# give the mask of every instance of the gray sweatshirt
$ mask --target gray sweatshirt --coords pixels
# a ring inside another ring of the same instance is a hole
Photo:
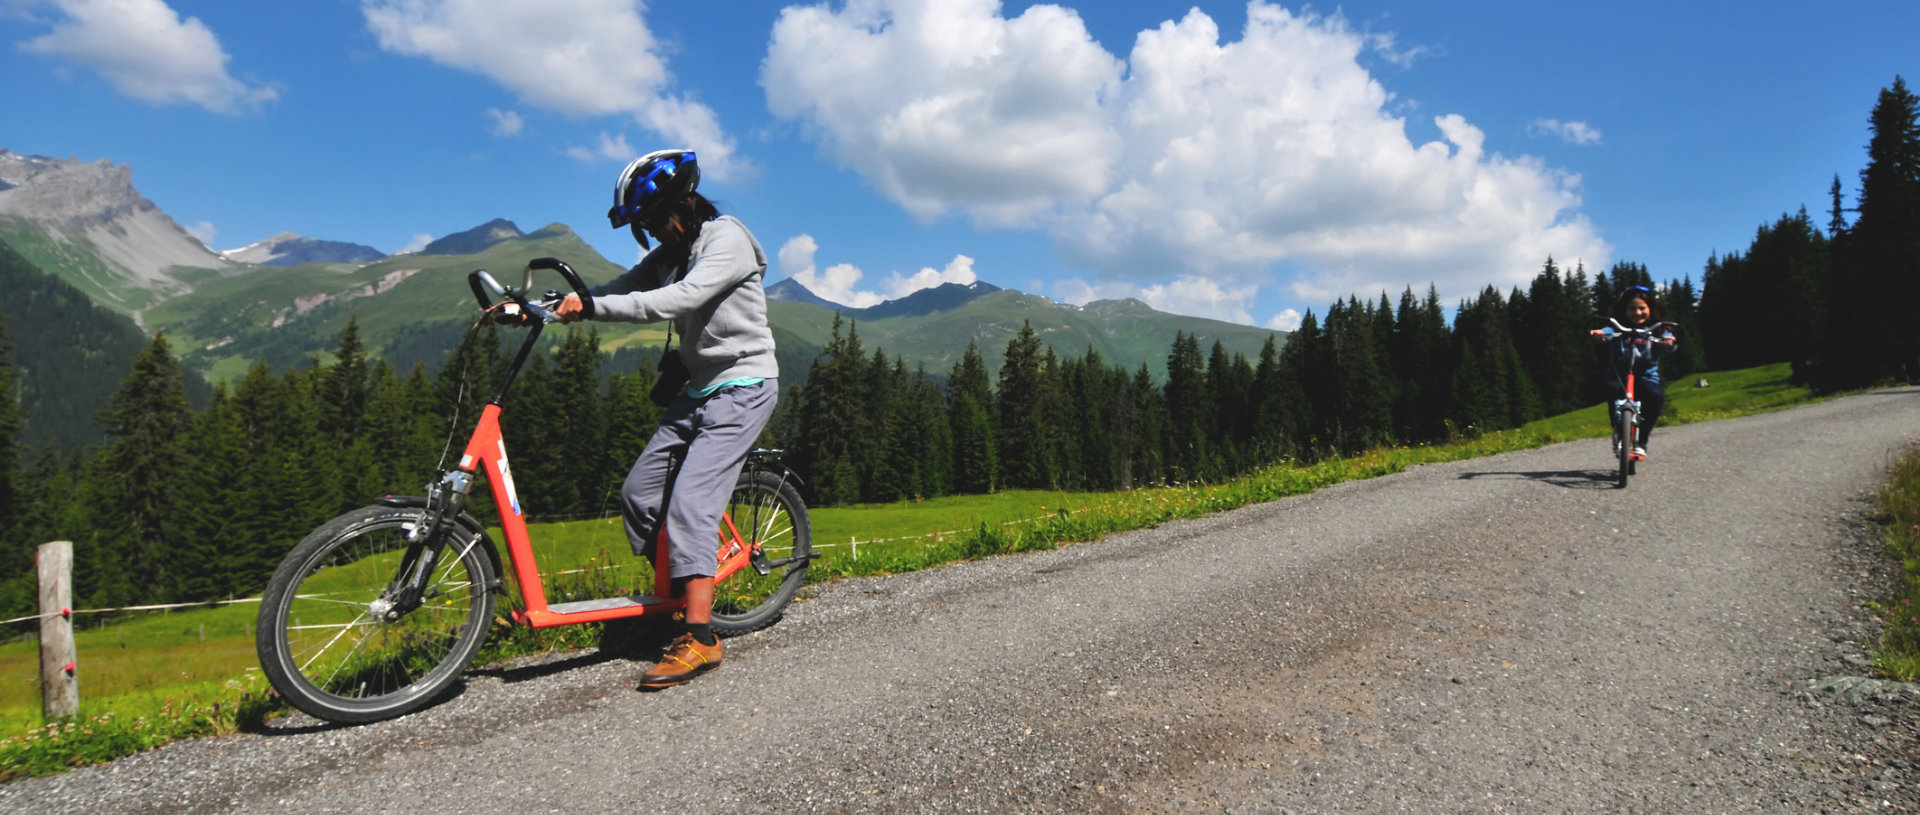
[[[779,375],[762,282],[767,262],[763,249],[741,221],[731,216],[722,216],[705,224],[691,245],[684,276],[665,247],[651,251],[626,273],[591,290],[593,320],[648,323],[672,320],[681,338],[679,348],[690,373],[689,390],[702,390],[730,380],[749,377],[772,379]]]

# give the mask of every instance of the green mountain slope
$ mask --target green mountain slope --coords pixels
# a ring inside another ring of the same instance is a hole
[[[564,225],[554,224],[522,238],[501,241],[478,254],[452,256],[400,255],[367,265],[315,264],[261,269],[245,275],[207,281],[193,291],[158,304],[144,314],[147,327],[167,330],[186,361],[209,372],[215,380],[237,378],[257,358],[276,368],[299,364],[310,356],[333,351],[349,319],[357,321],[363,343],[377,352],[394,340],[439,323],[469,324],[476,315],[476,305],[466,278],[473,269],[485,269],[504,285],[519,286],[527,262],[538,257],[561,257],[591,284],[609,279],[621,272]],[[600,325],[603,345],[611,350],[632,342],[656,341],[664,335],[659,327]],[[534,279],[536,289],[566,289],[560,276],[542,271]]]
[[[1279,332],[1231,323],[1159,312],[1136,300],[1099,301],[1080,307],[1059,304],[1042,297],[1005,289],[977,297],[951,310],[862,320],[856,310],[841,311],[849,329],[856,331],[867,354],[880,347],[890,356],[902,356],[910,363],[925,361],[929,373],[945,375],[960,358],[970,339],[979,345],[990,371],[997,371],[1009,341],[1029,322],[1057,355],[1078,357],[1092,348],[1110,364],[1119,363],[1131,369],[1145,362],[1155,379],[1164,379],[1167,356],[1177,331],[1197,336],[1204,350],[1218,340],[1228,352],[1256,358],[1269,337],[1285,338]],[[834,309],[799,302],[772,302],[769,307],[772,321],[809,344],[824,347],[830,338]]]
[[[349,319],[357,321],[363,343],[375,353],[388,355],[398,364],[437,363],[436,354],[448,351],[477,312],[465,276],[482,267],[506,285],[519,285],[526,262],[539,257],[558,257],[572,265],[591,286],[622,272],[565,225],[553,224],[524,237],[503,239],[472,255],[400,255],[365,265],[320,263],[283,267],[251,267],[199,276],[192,291],[149,304],[139,313],[147,331],[166,331],[182,361],[216,381],[238,379],[258,359],[279,371],[333,351]],[[1164,377],[1166,356],[1177,331],[1197,335],[1205,349],[1219,340],[1229,352],[1254,357],[1275,331],[1159,312],[1137,301],[1101,301],[1077,308],[1008,289],[972,297],[926,298],[903,311],[897,304],[866,312],[787,300],[769,303],[786,383],[802,382],[809,363],[829,341],[836,311],[857,329],[867,354],[878,348],[938,375],[947,374],[972,339],[995,371],[1007,344],[1029,321],[1059,356],[1078,356],[1093,348],[1110,364],[1147,365],[1155,377]],[[650,352],[664,342],[664,327],[596,323],[604,350]],[[544,272],[535,278],[535,288],[564,288],[559,276]]]
[[[94,417],[120,387],[135,358],[153,340],[124,316],[97,304],[91,295],[45,272],[10,246],[0,241],[0,286],[10,295],[0,302],[0,324],[6,325],[12,360],[18,369],[17,394],[25,419],[18,439],[22,455],[34,458],[50,445],[66,452],[106,441]],[[185,383],[191,405],[206,404],[210,390],[199,376],[189,375]]]
[[[94,303],[130,317],[165,294],[157,290],[125,285],[124,271],[115,267],[86,236],[57,236],[48,229],[23,218],[0,214],[0,240],[38,270],[63,281],[86,294]],[[173,267],[170,271],[174,278],[188,284],[222,275],[221,270]]]

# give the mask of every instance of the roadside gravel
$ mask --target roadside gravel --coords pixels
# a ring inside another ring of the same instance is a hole
[[[1858,681],[1875,623],[1858,604],[1887,591],[1893,568],[1864,533],[1865,502],[1893,452],[1920,432],[1920,390],[1901,388],[1771,414],[1662,430],[1629,490],[1610,488],[1604,439],[1445,464],[1059,550],[817,587],[774,629],[729,641],[725,668],[686,687],[646,695],[631,690],[651,647],[618,631],[603,650],[475,671],[449,701],[396,721],[338,729],[296,715],[257,733],[183,743],[100,767],[0,786],[0,811],[45,813],[354,812],[1416,812],[1891,812],[1920,810],[1919,695],[1911,687]]]

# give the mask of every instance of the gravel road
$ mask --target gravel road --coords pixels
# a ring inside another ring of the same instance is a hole
[[[818,587],[772,630],[729,641],[725,667],[690,685],[653,694],[633,691],[647,652],[636,644],[475,672],[449,701],[397,721],[344,729],[293,716],[261,732],[179,744],[108,765],[0,786],[0,811],[37,813],[912,812],[1557,813],[1874,812],[1920,809],[1919,695],[1901,686],[1854,685],[1876,623],[1857,604],[1886,592],[1894,568],[1862,533],[1870,494],[1894,452],[1920,434],[1920,389],[1863,394],[1779,413],[1665,429],[1628,490],[1610,488],[1606,441],[1592,440],[1438,466],[1057,550]]]

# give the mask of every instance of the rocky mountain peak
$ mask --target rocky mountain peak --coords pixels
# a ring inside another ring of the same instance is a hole
[[[0,147],[0,179],[8,186],[0,191],[0,213],[24,215],[34,220],[74,227],[105,223],[128,213],[157,211],[157,207],[133,189],[130,166],[113,164],[104,158],[92,163],[18,154]]]
[[[430,243],[418,252],[423,255],[460,255],[477,254],[502,241],[525,237],[524,233],[510,220],[497,218],[480,226],[441,238]]]
[[[133,187],[131,169],[104,158],[94,162],[22,155],[0,147],[0,213],[25,222],[25,229],[42,233],[42,239],[61,246],[68,265],[56,260],[48,270],[107,302],[130,310],[143,293],[166,296],[191,289],[175,270],[179,267],[226,270],[232,265],[188,233]],[[83,258],[97,258],[98,266]]]

